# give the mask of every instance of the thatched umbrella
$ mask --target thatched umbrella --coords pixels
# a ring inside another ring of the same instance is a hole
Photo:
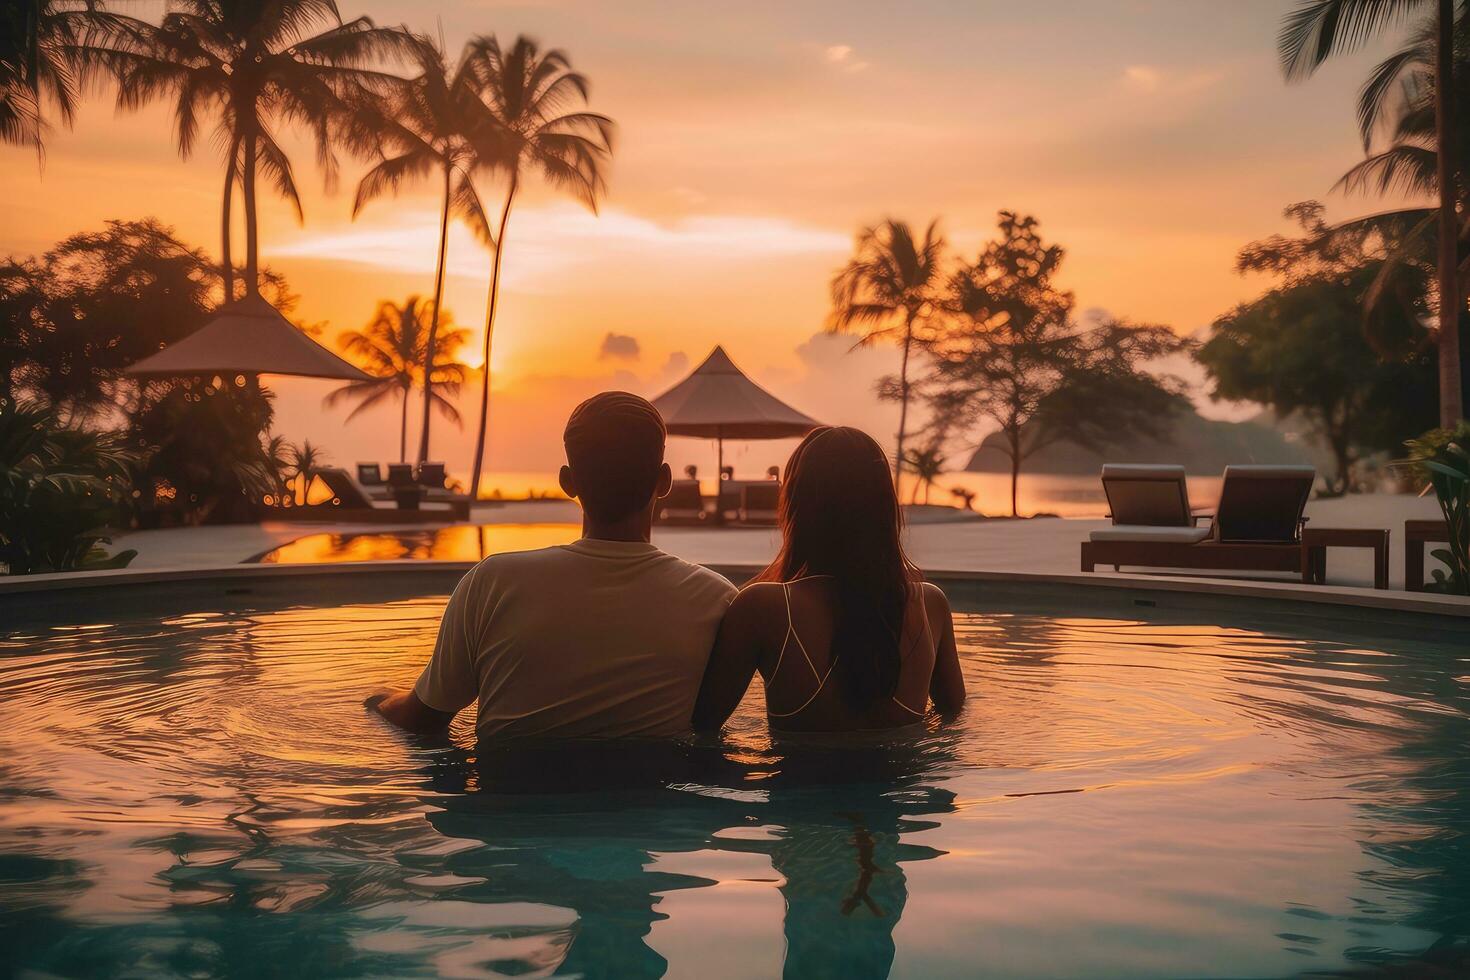
[[[306,336],[260,295],[253,293],[222,307],[214,318],[193,333],[124,369],[124,375],[138,377],[246,376],[252,380],[263,374],[299,376],[354,381],[369,380],[369,376]]]
[[[681,382],[652,401],[664,418],[669,434],[716,439],[719,475],[723,475],[723,443],[724,439],[761,440],[802,436],[822,424],[778,399],[749,379],[733,362],[721,346],[716,346],[703,363]]]

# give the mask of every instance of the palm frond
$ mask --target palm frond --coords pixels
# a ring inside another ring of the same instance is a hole
[[[1330,56],[1357,50],[1379,33],[1401,21],[1412,12],[1424,9],[1426,0],[1303,0],[1286,17],[1277,38],[1283,72],[1290,81],[1308,77]]]

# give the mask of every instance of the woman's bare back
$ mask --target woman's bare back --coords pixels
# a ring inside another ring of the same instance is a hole
[[[790,731],[833,731],[894,728],[916,723],[924,718],[943,641],[953,642],[947,601],[937,587],[920,583],[912,589],[904,611],[898,682],[894,693],[862,710],[852,708],[836,671],[842,652],[832,649],[838,608],[834,580],[825,576],[812,576],[785,583],[771,583],[754,587],[765,613],[759,668],[765,683],[768,714],[772,727]]]

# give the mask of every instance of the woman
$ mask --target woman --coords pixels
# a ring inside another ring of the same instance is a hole
[[[692,723],[697,730],[717,730],[737,707],[757,669],[764,679],[768,719],[773,729],[798,733],[894,729],[923,719],[930,699],[942,713],[957,710],[966,698],[948,602],[941,590],[923,579],[901,550],[901,511],[883,451],[869,435],[849,427],[822,427],[809,434],[791,455],[779,503],[783,545],[775,561],[736,597],[726,614],[698,696]]]

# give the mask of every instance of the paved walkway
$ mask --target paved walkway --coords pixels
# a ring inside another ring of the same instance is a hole
[[[928,570],[1078,572],[1078,546],[1091,530],[1107,523],[1099,520],[965,520],[941,523],[924,522],[925,514],[910,523],[907,545],[914,560]],[[272,522],[264,524],[140,531],[119,536],[112,547],[137,549],[139,554],[130,567],[142,569],[214,567],[237,564],[281,544],[309,534],[379,532],[422,527],[426,525],[348,525]],[[1374,527],[1391,529],[1391,586],[1402,589],[1402,530],[1405,519],[1439,518],[1439,511],[1434,499],[1397,495],[1356,495],[1338,499],[1313,501],[1306,511],[1313,527]],[[776,552],[778,540],[774,529],[658,528],[654,541],[667,551],[700,563],[766,563]],[[564,500],[476,508],[475,520],[489,524],[580,522],[576,506]],[[1365,586],[1372,585],[1371,552],[1333,549],[1329,554],[1328,585]]]

